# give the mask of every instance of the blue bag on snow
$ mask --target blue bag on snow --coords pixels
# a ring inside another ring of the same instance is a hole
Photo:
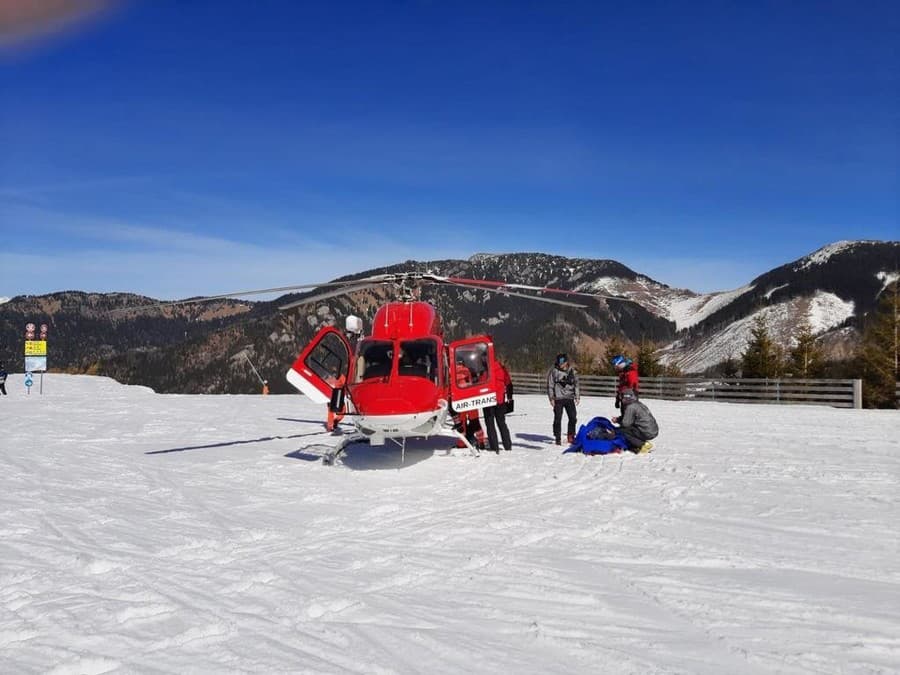
[[[598,429],[615,430],[614,426],[609,419],[602,417],[595,417],[585,424],[580,426],[572,445],[563,452],[582,452],[586,454],[605,454],[624,451],[628,446],[623,436],[617,430],[615,438],[610,439],[588,438],[591,432]]]

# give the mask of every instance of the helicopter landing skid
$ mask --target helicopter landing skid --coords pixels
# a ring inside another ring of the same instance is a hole
[[[339,444],[322,455],[322,461],[323,465],[333,465],[335,461],[344,451],[348,446],[354,443],[367,442],[371,441],[370,437],[360,433],[343,437]],[[464,435],[454,430],[452,434],[462,441],[469,450],[473,457],[479,457],[480,453],[476,447],[472,445]],[[405,452],[406,438],[404,437],[399,440],[392,438],[388,439],[400,446],[401,450],[401,464],[405,463]]]
[[[469,449],[470,453],[473,457],[479,457],[480,453],[478,449],[469,442],[465,435],[457,431],[453,430],[453,434],[461,441],[465,444],[465,447]]]
[[[325,465],[333,465],[338,456],[352,443],[364,442],[368,442],[370,438],[360,433],[345,436],[337,446],[322,455],[322,463]]]

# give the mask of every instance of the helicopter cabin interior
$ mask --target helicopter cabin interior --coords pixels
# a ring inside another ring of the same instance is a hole
[[[420,338],[413,340],[392,340],[364,339],[358,344],[356,368],[354,375],[354,383],[372,379],[388,377],[396,365],[396,372],[399,377],[418,377],[427,379],[435,383],[439,382],[440,366],[440,348],[437,338]]]

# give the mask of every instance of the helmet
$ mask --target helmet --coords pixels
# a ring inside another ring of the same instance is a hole
[[[633,402],[637,401],[637,396],[632,389],[624,389],[620,394],[620,399],[623,407]]]
[[[616,368],[623,368],[627,366],[630,360],[622,354],[614,356],[610,363]]]
[[[566,353],[560,353],[556,355],[555,362],[558,367],[564,363],[568,362],[568,358]]]

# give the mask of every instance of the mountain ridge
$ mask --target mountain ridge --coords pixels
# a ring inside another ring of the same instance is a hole
[[[443,318],[447,338],[486,332],[493,335],[501,354],[517,369],[539,370],[557,350],[573,351],[586,371],[591,369],[612,339],[635,345],[647,340],[659,346],[663,360],[688,372],[703,372],[742,351],[755,316],[767,317],[778,340],[789,340],[793,325],[801,318],[812,324],[823,343],[832,344],[833,352],[846,352],[862,317],[876,305],[878,295],[895,276],[900,242],[867,241],[838,241],[763,274],[737,289],[704,294],[668,286],[613,260],[568,257],[533,252],[475,253],[466,259],[412,260],[340,277],[342,281],[379,274],[427,270],[438,275],[493,279],[619,296],[624,300],[600,299],[585,312],[471,289],[447,288],[423,291],[423,298],[434,303]],[[12,369],[19,365],[24,322],[50,323],[49,366],[77,371],[105,373],[127,383],[142,384],[167,392],[246,392],[258,390],[258,383],[245,362],[249,359],[270,382],[274,392],[289,390],[282,377],[304,343],[323,325],[340,324],[348,313],[358,314],[367,322],[390,294],[379,288],[336,297],[287,313],[278,313],[277,306],[317,292],[290,293],[270,302],[229,299],[152,308],[159,301],[137,294],[70,291],[39,296],[16,296],[0,306],[0,336],[4,359]]]

